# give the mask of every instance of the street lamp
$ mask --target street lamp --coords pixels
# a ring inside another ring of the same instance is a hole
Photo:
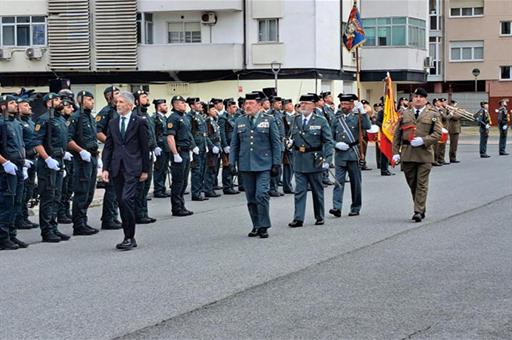
[[[281,63],[276,61],[272,61],[270,65],[271,67],[272,72],[274,73],[274,77],[275,83],[276,95],[278,92],[278,75],[281,69],[282,64]]]
[[[480,70],[478,68],[474,68],[472,71],[472,73],[475,78],[475,92],[478,92],[478,88],[477,79],[480,74]]]

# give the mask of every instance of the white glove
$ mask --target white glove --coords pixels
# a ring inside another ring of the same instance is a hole
[[[67,174],[66,170],[63,170],[63,177],[64,179],[67,175]]]
[[[345,151],[349,149],[349,145],[347,143],[343,142],[338,142],[337,144],[336,142],[335,148],[342,151]]]
[[[91,153],[85,150],[83,150],[79,152],[81,159],[86,162],[90,162],[91,160]]]
[[[45,164],[46,162],[48,168],[55,171],[59,171],[60,169],[58,161],[57,161],[51,157],[49,157],[45,160]]]
[[[359,113],[364,114],[366,113],[364,109],[364,107],[362,103],[358,101],[357,103],[356,101],[355,108]]]
[[[11,175],[15,175],[16,177],[16,172],[18,169],[18,167],[13,163],[9,161],[6,161],[6,162],[2,164],[6,173]]]
[[[67,152],[65,152],[65,154],[63,158],[63,159],[67,161],[71,161],[73,157],[73,155],[71,153]]]
[[[322,167],[324,170],[327,169],[329,169],[329,163],[325,162],[323,162]]]
[[[162,153],[162,149],[160,147],[156,147],[154,150],[154,152],[155,156],[160,157]]]
[[[411,146],[416,147],[422,146],[424,143],[423,139],[420,137],[416,137],[410,142]]]
[[[24,167],[27,167],[25,168],[30,169],[34,163],[33,161],[26,159],[25,158]]]
[[[193,148],[192,151],[194,154],[199,155],[200,150],[199,149],[197,146]]]
[[[220,150],[217,146],[213,146],[212,150],[213,154],[217,154],[221,151]]]
[[[393,155],[392,160],[395,164],[401,161],[399,160],[401,159],[399,154],[395,154],[397,155]]]
[[[25,167],[24,166],[22,170],[23,176],[23,180],[24,180],[28,179],[29,175],[28,177],[28,169]]]
[[[101,158],[97,158],[97,167],[98,169],[102,169],[103,167],[103,163]]]
[[[227,146],[223,148],[224,153],[229,154],[230,152],[230,146]]]
[[[286,145],[287,149],[292,149],[294,142],[294,140],[293,139],[289,139],[286,141]]]
[[[490,127],[490,124],[486,124],[485,128],[488,129],[490,129],[491,125]]]
[[[174,161],[176,163],[181,163],[183,160],[179,154],[178,153],[173,155]]]
[[[156,154],[155,156],[154,152],[150,152],[150,159],[152,159],[153,163],[157,161]]]
[[[508,129],[508,125],[504,125],[502,128],[503,131],[506,131]]]

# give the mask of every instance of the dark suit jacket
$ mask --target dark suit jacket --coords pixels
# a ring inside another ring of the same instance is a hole
[[[122,139],[119,126],[121,117],[117,117],[109,122],[109,126],[102,158],[103,162],[103,169],[109,171],[110,178],[116,177],[119,173],[121,168],[124,168],[125,175],[139,177],[142,172],[148,172],[150,167],[149,151],[149,141],[147,121],[132,113],[125,135],[124,140]]]

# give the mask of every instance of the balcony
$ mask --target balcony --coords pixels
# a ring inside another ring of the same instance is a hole
[[[243,7],[243,0],[197,0],[193,1],[187,0],[178,1],[160,0],[138,0],[138,12],[155,12],[178,11],[180,12],[185,11],[199,11],[203,12],[212,11],[242,11]]]
[[[187,71],[210,70],[238,70],[243,68],[243,44],[220,44],[172,44],[150,45],[139,45],[138,50],[138,69],[141,71]]]

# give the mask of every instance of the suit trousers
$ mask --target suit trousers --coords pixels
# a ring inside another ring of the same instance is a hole
[[[270,228],[271,224],[269,212],[269,204],[270,198],[269,194],[270,184],[270,171],[260,171],[258,172],[240,172],[240,175],[243,179],[248,209],[252,222],[253,228]]]
[[[346,175],[348,174],[350,181],[352,203],[351,204],[351,212],[360,212],[362,205],[362,179],[361,170],[357,161],[346,161],[346,165],[342,166],[336,165],[336,178],[340,185],[336,184],[333,190],[333,208],[340,210],[342,209],[344,191]],[[381,159],[387,159],[385,156],[381,155]],[[382,167],[380,171],[383,171]]]
[[[458,146],[459,134],[451,134],[449,135],[450,139],[450,143],[449,156],[450,162],[456,160],[458,160],[457,159],[456,155]]]
[[[171,173],[172,177],[171,192],[171,209],[173,213],[181,212],[181,211],[185,210],[184,194],[186,190],[188,183],[188,177],[190,169],[190,155],[188,151],[183,151],[179,152],[183,162],[179,163],[174,162],[174,159],[171,155]]]
[[[295,172],[295,182],[296,184],[294,202],[295,200],[295,205],[294,220],[304,221],[308,188],[308,184],[311,188],[313,200],[314,215],[316,220],[323,220],[325,215],[324,208],[324,188],[322,183],[323,171],[309,173]]]
[[[421,213],[425,213],[426,209],[426,205],[429,181],[429,175],[432,167],[431,163],[403,162],[402,165],[402,169],[404,173],[411,192],[414,204],[414,212]]]
[[[139,185],[139,178],[127,175],[125,173],[123,168],[121,168],[117,176],[113,178],[116,195],[121,217],[122,225],[124,232],[125,239],[134,238],[136,222],[135,211],[135,202],[137,193],[137,189]]]

